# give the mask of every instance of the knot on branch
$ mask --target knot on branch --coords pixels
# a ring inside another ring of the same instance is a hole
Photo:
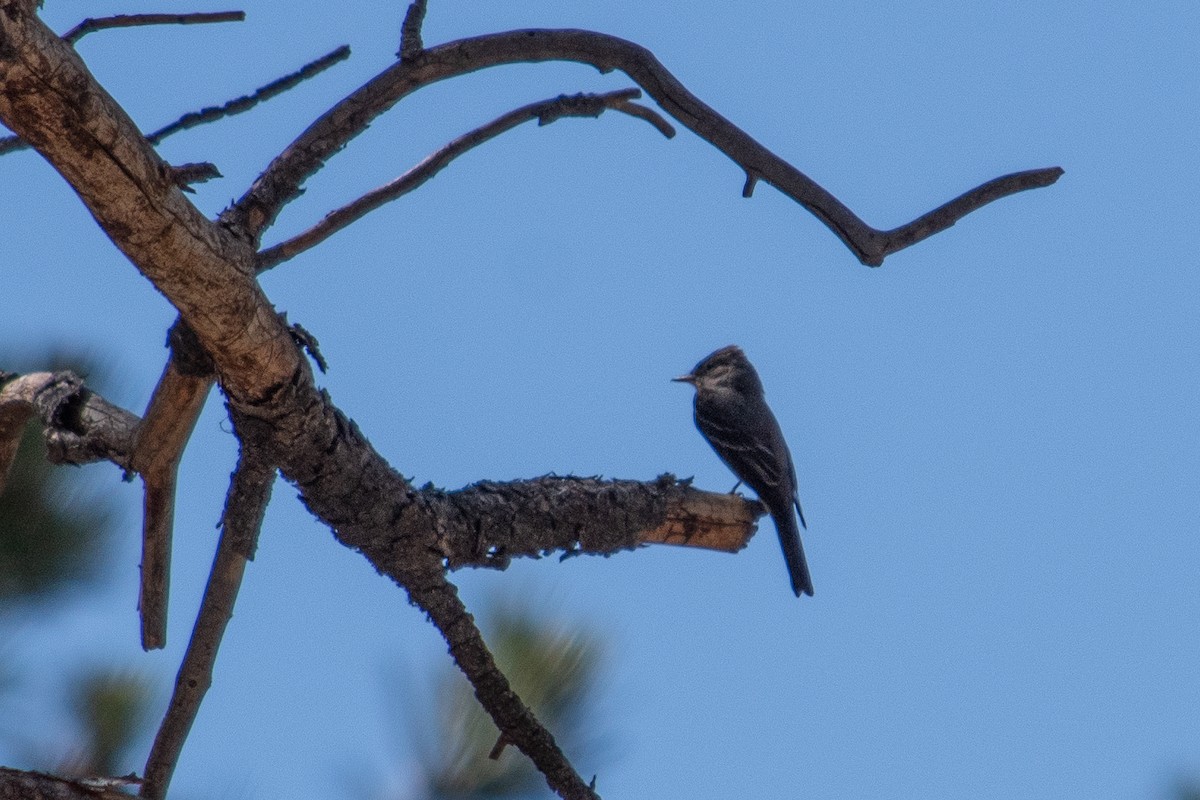
[[[539,126],[545,126],[563,117],[598,117],[607,109],[613,107],[614,103],[623,100],[633,99],[641,95],[639,90],[633,89],[604,95],[581,93],[571,95],[560,95],[541,109],[537,115]]]
[[[223,177],[216,166],[209,162],[192,162],[179,165],[173,165],[168,167],[168,178],[183,191],[192,193],[191,185],[197,183],[203,183],[213,179]]]

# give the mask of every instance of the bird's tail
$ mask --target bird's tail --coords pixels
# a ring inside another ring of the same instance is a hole
[[[782,514],[773,515],[794,594],[798,597],[802,594],[813,596],[813,586],[803,549],[796,517],[792,512],[790,503]]]

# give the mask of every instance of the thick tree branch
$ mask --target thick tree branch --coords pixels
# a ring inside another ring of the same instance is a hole
[[[121,789],[139,783],[135,775],[122,778],[93,778],[67,779],[32,771],[24,771],[0,767],[0,800],[127,800],[131,796]]]
[[[5,373],[7,380],[0,383],[0,454],[15,453],[25,422],[33,416],[38,417],[44,426],[48,458],[54,463],[83,464],[103,460],[110,461],[129,471],[135,432],[139,417],[111,404],[85,387],[82,380],[71,372],[40,372],[17,376]],[[0,461],[6,473],[8,465]]]
[[[234,608],[247,561],[252,560],[276,470],[243,445],[237,467],[232,478],[221,523],[222,533],[189,645],[179,670],[171,701],[158,731],[145,767],[140,796],[156,800],[164,798],[183,746],[198,713],[203,699],[212,682],[213,669],[220,644]]]
[[[819,184],[765,147],[688,91],[647,49],[623,39],[591,31],[529,29],[463,39],[423,50],[420,54],[394,64],[325,113],[272,162],[247,193],[222,216],[226,222],[245,230],[256,241],[285,206],[297,197],[305,180],[323,166],[326,160],[366,128],[370,121],[413,91],[439,81],[489,67],[523,62],[572,61],[591,65],[604,72],[619,68],[642,87],[667,113],[728,156],[753,178],[771,184],[821,219],[864,264],[879,266],[886,256],[946,228],[966,214],[1002,196],[1054,183],[1063,171],[1056,167],[1000,177],[901,227],[883,232],[866,224]]]
[[[20,4],[0,0],[0,38],[7,43],[0,53],[0,120],[39,151],[68,181],[111,240],[172,303],[195,332],[204,350],[212,355],[225,390],[245,399],[268,397],[275,386],[291,381],[301,358],[288,333],[253,277],[253,253],[244,241],[209,220],[191,204],[172,181],[170,171],[121,107],[96,83],[76,53]]]
[[[733,553],[745,548],[764,510],[760,503],[736,495],[696,490],[686,481],[667,473],[650,482],[589,477],[551,476],[507,482],[482,481],[452,492],[431,486],[415,489],[404,482],[402,503],[418,503],[423,519],[409,520],[372,542],[381,563],[401,539],[435,532],[431,548],[445,570],[469,567],[503,569],[517,557],[608,555],[650,544],[672,544]],[[144,437],[148,422],[90,392],[73,373],[30,373],[0,384],[0,433],[10,413],[24,413],[18,425],[36,413],[46,428],[47,439],[56,442],[57,462],[80,463],[108,460],[131,471],[135,449]],[[342,420],[334,408],[327,411],[334,414],[334,439],[361,437],[354,425]],[[257,429],[261,447],[270,443],[261,426]],[[395,576],[395,569],[382,562],[379,569]],[[390,481],[404,479],[385,466]],[[387,516],[404,516],[404,511],[389,511]],[[354,487],[338,487],[338,491],[354,492]],[[250,427],[243,421],[238,433]],[[174,422],[181,429],[185,418]]]
[[[315,246],[372,211],[420,187],[460,155],[525,122],[536,119],[542,126],[564,117],[598,117],[605,109],[614,109],[646,119],[670,137],[674,130],[653,111],[629,102],[642,94],[638,89],[627,89],[599,95],[590,94],[564,95],[518,108],[450,142],[396,179],[327,214],[321,221],[297,236],[263,251],[258,255],[257,268],[260,273]]]
[[[74,45],[87,34],[101,30],[141,26],[173,24],[186,25],[244,21],[245,13],[241,11],[193,13],[183,14],[139,14],[117,15],[101,18],[87,18],[62,36],[63,40]]]

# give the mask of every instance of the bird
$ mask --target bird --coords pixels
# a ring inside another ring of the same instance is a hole
[[[800,526],[808,530],[799,501],[794,465],[780,426],[766,401],[763,386],[757,372],[740,347],[731,344],[715,351],[696,364],[692,371],[672,380],[691,384],[695,389],[693,418],[700,433],[739,480],[734,490],[743,483],[753,489],[772,517],[777,530],[792,588],[796,596],[813,594],[813,588],[800,537]]]

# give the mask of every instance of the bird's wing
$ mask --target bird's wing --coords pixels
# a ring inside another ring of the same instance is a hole
[[[806,521],[800,503],[798,493],[798,485],[793,461],[790,456],[790,450],[788,453],[788,468],[791,482],[792,492],[792,502],[799,517],[800,524],[803,528],[807,529]]]
[[[785,464],[790,469],[790,457],[777,423],[769,410],[764,405],[756,418],[767,423],[757,431],[748,430],[745,421],[723,412],[720,407],[707,406],[696,414],[696,424],[719,456],[743,482],[750,486],[760,497],[775,497],[781,488],[788,490],[788,501],[793,491],[794,479],[783,471]],[[745,413],[745,408],[739,408],[736,413]]]

